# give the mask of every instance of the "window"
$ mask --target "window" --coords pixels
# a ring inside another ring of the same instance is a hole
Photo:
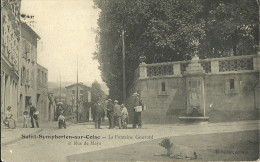
[[[229,79],[229,87],[230,91],[231,89],[235,89],[235,83],[234,79]]]
[[[72,90],[72,94],[75,94],[75,90]]]
[[[240,85],[239,78],[235,76],[228,76],[225,80],[225,92],[228,93],[233,93],[231,94],[239,93]]]
[[[158,95],[162,95],[163,96],[168,95],[168,81],[164,79],[165,80],[158,80],[158,85],[157,92],[158,90]]]
[[[80,90],[80,94],[83,94],[83,90]]]
[[[165,82],[162,82],[161,85],[161,91],[165,92],[166,91],[166,87]]]

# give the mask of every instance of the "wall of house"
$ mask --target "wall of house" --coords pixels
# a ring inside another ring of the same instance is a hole
[[[21,38],[20,45],[19,66],[19,94],[18,107],[19,105],[18,114],[18,121],[22,121],[24,119],[23,118],[22,114],[24,110],[29,110],[28,103],[28,98],[30,98],[30,103],[31,101],[32,105],[37,107],[37,82],[36,84],[37,78],[37,39],[33,34],[29,32],[26,26],[22,25],[21,28]]]
[[[12,107],[13,119],[17,120],[17,113],[18,83],[19,78],[18,73],[18,60],[20,35],[19,26],[19,21],[20,5],[18,1],[11,4],[8,2],[2,4],[5,6],[1,6],[1,118],[3,119],[7,110],[7,107],[10,106]]]
[[[48,81],[48,70],[40,65],[38,63],[37,65],[37,91],[36,106],[40,113],[39,116],[39,120],[43,120],[48,121],[46,120],[51,120],[53,119],[49,119],[51,112],[48,107],[49,106],[48,93],[48,89],[47,85]]]

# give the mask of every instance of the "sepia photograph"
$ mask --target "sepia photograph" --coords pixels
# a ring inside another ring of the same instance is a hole
[[[259,161],[260,150],[259,137],[260,83],[260,0],[1,0],[1,162],[74,162],[97,161]]]

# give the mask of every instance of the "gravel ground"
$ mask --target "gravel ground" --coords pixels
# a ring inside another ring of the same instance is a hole
[[[214,161],[219,160],[224,161],[242,161],[257,160],[259,157],[259,131],[241,131],[243,132],[223,133],[219,133],[200,135],[190,135],[175,137],[170,137],[171,141],[178,144],[185,146],[189,146],[193,148],[197,152],[198,156],[197,160],[202,161]],[[68,156],[66,160],[70,161],[103,160],[113,161],[115,160],[119,161],[124,160],[133,160],[158,161],[156,160],[163,161],[175,160],[165,156],[155,156],[155,154],[162,154],[166,152],[163,148],[157,144],[163,139],[157,139],[155,140],[142,142],[125,146],[124,146],[86,153],[79,154]]]

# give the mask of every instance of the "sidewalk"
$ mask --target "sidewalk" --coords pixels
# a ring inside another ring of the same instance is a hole
[[[41,132],[45,129],[54,129],[58,127],[57,121],[50,121],[46,122],[47,121],[43,122],[39,122],[39,124],[40,128],[31,128],[31,126],[30,122],[27,128],[23,128],[23,123],[16,123],[16,129],[13,129],[5,128],[1,126],[1,145],[3,146],[11,144],[16,142],[22,139],[22,135],[32,135]]]

